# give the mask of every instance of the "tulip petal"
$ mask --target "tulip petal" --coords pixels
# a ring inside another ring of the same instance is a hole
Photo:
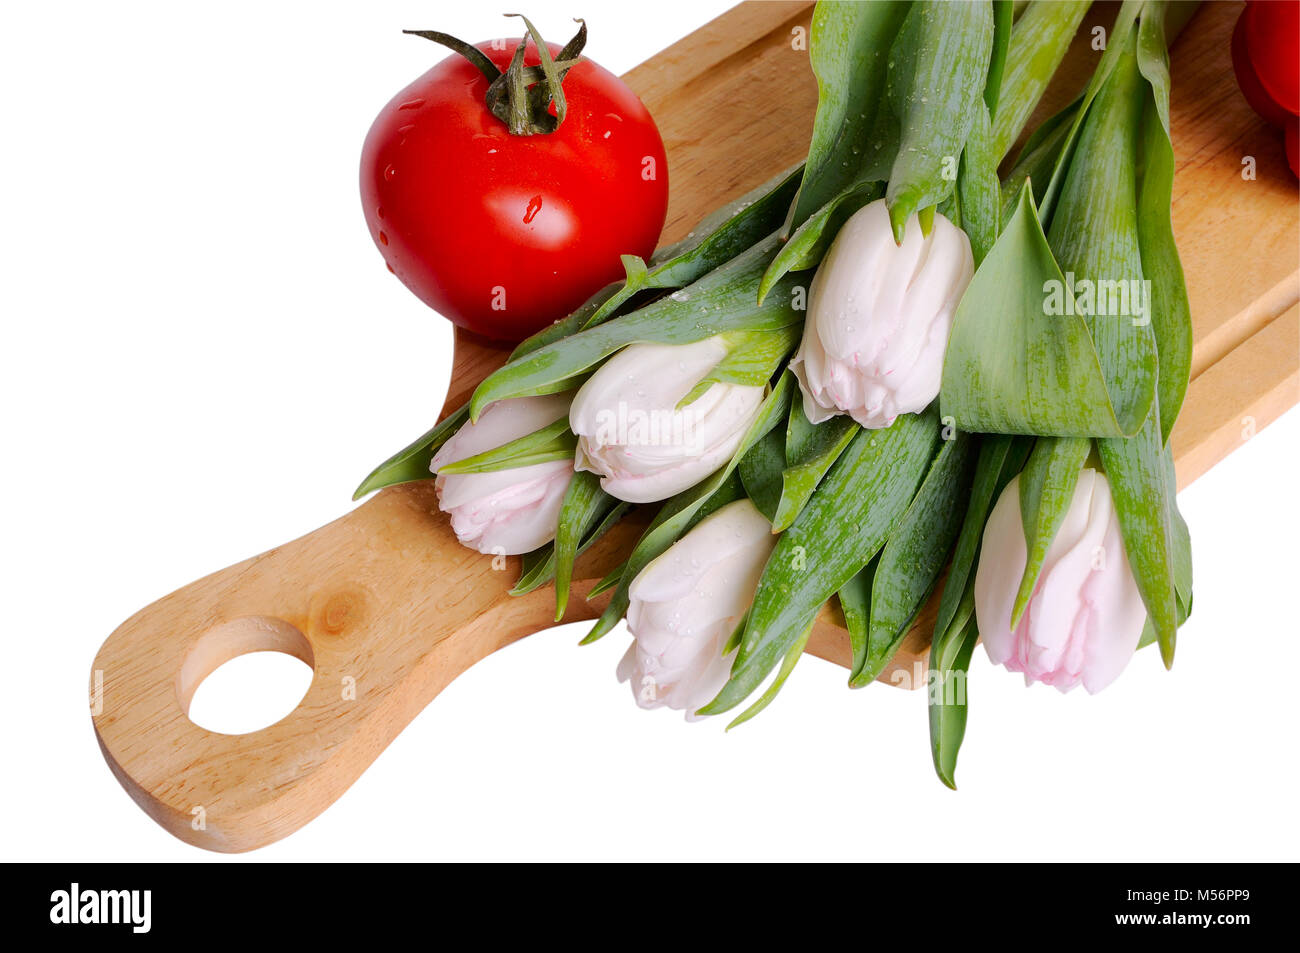
[[[439,475],[434,482],[440,509],[451,516],[452,527],[460,542],[485,554],[517,555],[539,548],[554,537],[564,493],[572,474],[572,461],[562,460],[481,473]],[[566,394],[506,401],[488,407],[477,423],[466,423],[434,454],[430,466],[434,468],[484,453],[564,418],[570,402]]]
[[[1011,609],[1026,555],[1024,528],[1019,511],[1021,495],[1018,476],[1007,484],[986,525],[974,590],[979,632],[991,660],[1025,676],[1026,682],[1042,682],[1065,692],[1082,683],[1090,693],[1101,690],[1118,676],[1136,650],[1142,632],[1145,609],[1123,548],[1123,540],[1106,476],[1086,467],[1078,475],[1071,502],[1049,547],[1034,592],[1017,626],[1011,629]]]
[[[439,497],[439,507],[451,516],[453,530],[462,543],[486,554],[518,555],[536,549],[553,539],[565,490],[572,475],[572,466],[566,460],[493,473],[439,477],[435,482]]]
[[[761,405],[754,421],[746,432],[736,453],[729,462],[705,481],[666,503],[637,543],[623,568],[618,585],[608,605],[581,644],[589,644],[608,634],[622,617],[628,606],[628,587],[642,568],[671,545],[689,528],[695,518],[734,499],[742,491],[738,480],[731,479],[738,459],[788,415],[794,383],[790,374],[783,374]]]
[[[466,459],[496,448],[541,429],[569,414],[570,394],[556,394],[539,397],[530,397],[498,402],[487,407],[477,422],[463,426],[441,446],[432,459],[430,469],[436,471],[441,465]]]
[[[630,680],[639,705],[645,707],[667,706],[694,714],[725,682],[731,659],[722,646],[748,608],[764,564],[775,543],[768,522],[749,500],[743,499],[719,508],[641,570],[629,586],[628,627],[636,642],[620,664],[618,673],[621,680]]]
[[[685,345],[632,345],[610,359],[579,389],[570,414],[570,425],[578,437],[576,467],[602,475],[601,489],[620,500],[637,503],[653,502],[671,497],[707,478],[733,456],[763,401],[764,387],[716,382],[696,399],[680,407],[684,398],[728,355],[726,340],[717,337]]]
[[[973,259],[967,235],[939,214],[928,236],[923,234],[917,216],[908,219],[902,244],[895,244],[885,200],[877,200],[857,211],[841,229],[813,279],[803,339],[791,366],[803,390],[806,417],[816,423],[843,412],[868,429],[888,427],[899,414],[923,411],[939,393],[948,334],[956,304],[973,276]]]

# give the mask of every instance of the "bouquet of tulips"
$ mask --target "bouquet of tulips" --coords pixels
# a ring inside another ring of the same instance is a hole
[[[930,655],[930,739],[937,773],[950,786],[966,722],[964,677],[978,638],[994,662],[1061,690],[1105,688],[1140,646],[1156,641],[1167,665],[1191,605],[1190,538],[1177,509],[1169,437],[1188,383],[1192,339],[1185,288],[1169,220],[1172,182],[1167,38],[1187,20],[1187,5],[1134,0],[1122,4],[1088,86],[1069,107],[1033,131],[1003,179],[999,169],[1061,61],[1088,2],[819,2],[810,38],[820,100],[806,162],[704,220],[687,239],[645,260],[625,257],[626,279],[519,346],[464,407],[374,471],[357,493],[432,475],[459,541],[484,553],[524,554],[520,593],[554,581],[558,616],[565,610],[575,558],[635,504],[660,507],[623,564],[592,591],[613,593],[585,642],[603,637],[625,616],[634,641],[618,670],[641,706],[683,709],[691,719],[734,710],[769,683],[733,724],[769,705],[799,659],[820,609],[838,598],[852,644],[851,687],[869,685],[889,664],[928,599],[939,599]]]

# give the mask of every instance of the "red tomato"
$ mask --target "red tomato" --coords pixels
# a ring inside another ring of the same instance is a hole
[[[1248,4],[1241,18],[1245,25],[1246,44],[1259,81],[1273,102],[1292,115],[1300,114],[1300,0],[1256,0]]]
[[[1271,125],[1278,126],[1283,125],[1288,117],[1287,112],[1276,103],[1264,87],[1250,53],[1248,34],[1251,7],[1247,6],[1242,12],[1235,25],[1231,41],[1232,62],[1238,85],[1244,97],[1255,112]]]
[[[361,192],[367,225],[390,270],[422,300],[460,326],[493,339],[516,341],[569,313],[606,284],[622,276],[621,254],[650,257],[666,217],[668,181],[664,145],[652,118],[638,98],[622,81],[590,60],[580,60],[562,80],[568,113],[557,130],[546,134],[515,135],[485,107],[488,79],[467,60],[453,53],[404,89],[379,114],[366,137],[361,160]],[[520,39],[483,42],[478,47],[504,72]],[[528,66],[540,62],[531,41],[524,56]],[[560,48],[548,43],[554,57]]]

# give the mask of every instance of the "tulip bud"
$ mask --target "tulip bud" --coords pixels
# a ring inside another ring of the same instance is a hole
[[[1019,475],[1010,481],[995,505],[984,531],[974,590],[978,629],[990,660],[1025,675],[1027,684],[1037,680],[1067,692],[1081,682],[1090,694],[1101,690],[1121,673],[1138,646],[1146,616],[1145,607],[1130,569],[1106,476],[1087,467],[1081,471],[1070,507],[1048,551],[1033,593],[1014,631],[1010,628],[1011,616],[1028,555],[1020,505]]]
[[[485,554],[512,555],[530,552],[555,538],[561,504],[574,470],[571,460],[561,460],[481,473],[437,475],[435,487],[441,510],[449,514],[456,537],[464,545]],[[431,471],[496,448],[548,426],[566,415],[569,404],[568,394],[503,400],[487,405],[476,423],[466,423],[440,448],[431,461]]]
[[[711,701],[726,683],[734,653],[723,656],[723,647],[752,602],[763,568],[778,538],[766,519],[748,499],[731,503],[711,514],[641,571],[629,587],[628,627],[635,640],[618,666],[618,680],[629,681],[638,705],[647,709],[663,706],[686,711],[688,719],[694,719],[696,710]]]
[[[698,483],[726,464],[737,450],[764,397],[765,387],[716,383],[683,408],[677,406],[729,352],[725,340],[720,336],[685,345],[633,344],[613,356],[578,390],[570,412],[570,427],[578,437],[575,468],[601,474],[604,492],[629,503],[661,501]]]
[[[954,311],[973,275],[974,261],[968,236],[937,212],[929,236],[923,236],[917,215],[907,220],[903,245],[895,244],[886,204],[882,198],[857,211],[841,228],[812,280],[802,344],[790,364],[800,383],[805,414],[814,424],[845,412],[864,427],[876,429],[889,426],[898,414],[923,411],[939,393],[944,355]]]

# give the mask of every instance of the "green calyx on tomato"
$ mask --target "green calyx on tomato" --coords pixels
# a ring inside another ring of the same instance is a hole
[[[506,14],[523,20],[527,29],[507,68],[503,71],[475,46],[439,31],[403,30],[407,34],[419,36],[447,47],[464,57],[485,76],[489,83],[486,99],[487,109],[506,125],[514,136],[554,133],[566,118],[567,106],[562,84],[565,75],[577,62],[587,40],[586,22],[578,17],[579,30],[554,59],[536,27],[522,14]],[[539,51],[540,65],[524,67],[523,63],[525,48],[530,37]]]

